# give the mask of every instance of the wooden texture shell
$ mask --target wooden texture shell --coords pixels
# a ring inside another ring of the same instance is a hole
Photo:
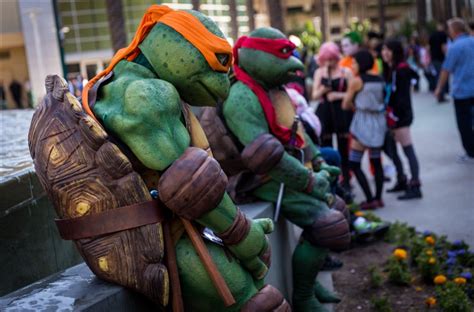
[[[67,82],[55,74],[46,78],[47,94],[33,116],[29,134],[29,147],[40,182],[48,194],[60,218],[74,218],[151,200],[148,189],[139,174],[134,171],[130,162],[117,146],[110,142],[107,135],[100,125],[84,112],[79,102],[68,90]],[[169,290],[168,270],[163,264],[164,248],[163,232],[161,222],[110,234],[75,241],[76,246],[89,267],[98,277],[141,292],[163,307],[168,304]]]

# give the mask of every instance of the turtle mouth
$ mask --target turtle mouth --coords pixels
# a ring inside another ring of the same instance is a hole
[[[287,74],[288,76],[293,78],[297,76],[297,71],[296,69],[292,69],[288,71],[287,70]]]
[[[209,96],[213,99],[215,103],[218,103],[220,101],[220,97],[217,95],[210,89],[206,86],[206,84],[200,81],[198,81],[199,85],[201,85],[201,86]]]

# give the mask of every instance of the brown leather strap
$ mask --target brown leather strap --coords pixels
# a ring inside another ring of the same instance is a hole
[[[310,194],[312,193],[315,181],[315,178],[310,170],[308,170],[308,180],[307,184],[304,189],[303,191],[308,194]]]
[[[308,145],[303,148],[304,156],[304,161],[305,163],[313,160],[314,156],[314,154],[310,145]]]
[[[191,241],[207,272],[218,293],[223,301],[226,307],[228,307],[235,304],[236,302],[231,292],[229,287],[224,279],[210,255],[210,254],[200,234],[192,224],[190,221],[183,218],[181,220]]]
[[[178,270],[177,265],[175,245],[174,245],[170,229],[170,225],[169,222],[164,222],[163,225],[164,236],[165,246],[165,253],[171,286],[172,308],[172,312],[184,312],[184,305],[182,295]]]
[[[157,200],[154,200],[109,210],[100,213],[88,215],[76,218],[64,219],[54,219],[61,237],[66,240],[74,240],[102,235],[138,227],[163,221],[165,217],[165,213],[164,208],[160,207]]]
[[[233,245],[237,244],[243,240],[248,234],[250,230],[250,222],[242,212],[237,207],[237,213],[235,218],[231,226],[224,232],[216,235],[222,239],[225,245]]]
[[[97,94],[100,86],[105,83],[110,81],[114,74],[112,70],[110,73],[105,76],[88,91],[88,102],[91,109],[93,108],[96,102],[97,98]]]

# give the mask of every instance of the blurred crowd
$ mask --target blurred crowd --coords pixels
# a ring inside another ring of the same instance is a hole
[[[33,98],[31,86],[30,81],[26,80],[22,83],[15,79],[14,79],[7,83],[0,79],[0,109],[6,109],[10,107],[7,106],[8,97],[10,97],[12,102],[14,106],[9,108],[18,109],[29,108],[33,108]],[[83,79],[81,75],[70,75],[67,80],[69,91],[77,97],[80,97],[82,92],[83,86],[88,81]]]
[[[410,130],[413,120],[411,92],[420,91],[420,79],[424,76],[428,83],[428,89],[439,103],[446,102],[450,88],[455,107],[457,121],[462,143],[466,153],[459,156],[458,162],[474,164],[474,135],[473,130],[474,108],[474,37],[471,29],[462,19],[454,18],[445,24],[439,23],[435,31],[424,38],[413,36],[409,38],[384,38],[383,34],[369,31],[365,37],[356,32],[347,32],[340,42],[324,42],[316,55],[295,55],[305,61],[307,73],[299,73],[299,80],[287,85],[302,120],[313,141],[320,146],[323,156],[329,164],[341,166],[342,172],[339,192],[348,202],[352,201],[351,176],[355,176],[366,198],[359,206],[363,209],[374,209],[383,207],[383,184],[389,180],[382,165],[382,158],[386,157],[392,161],[396,171],[396,184],[386,192],[400,192],[398,200],[422,199],[419,164]],[[368,154],[369,170],[365,173],[361,164],[365,150]],[[401,150],[409,165],[409,176],[405,172],[398,150]],[[374,175],[375,189],[373,193],[367,180],[366,174]]]
[[[33,103],[31,90],[31,86],[29,80],[27,80],[22,83],[15,79],[12,79],[8,84],[1,80],[0,81],[0,109],[6,109],[8,96],[10,96],[15,108],[21,109],[22,108],[33,108]]]

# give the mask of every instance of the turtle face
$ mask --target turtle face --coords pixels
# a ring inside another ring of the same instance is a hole
[[[243,69],[254,79],[263,86],[268,89],[285,84],[293,80],[296,76],[296,72],[304,69],[303,64],[296,57],[291,56],[287,59],[280,58],[270,53],[265,52],[253,49],[243,48],[239,48],[239,66]],[[266,27],[255,30],[248,36],[250,37],[265,38],[272,39],[286,38],[285,35],[278,30],[270,27]]]
[[[174,85],[178,91],[181,98],[189,104],[196,106],[215,106],[217,102],[222,101],[227,98],[230,86],[230,82],[227,73],[214,71],[209,65],[201,53],[193,45],[177,32],[168,26],[163,24],[158,23],[153,28],[145,39],[140,45],[140,49],[153,67],[160,79],[167,81]],[[197,17],[208,30],[214,34],[224,38],[224,36],[217,26],[207,16],[195,11],[188,11],[192,14]],[[228,55],[217,55],[218,59],[224,64],[230,61]]]

